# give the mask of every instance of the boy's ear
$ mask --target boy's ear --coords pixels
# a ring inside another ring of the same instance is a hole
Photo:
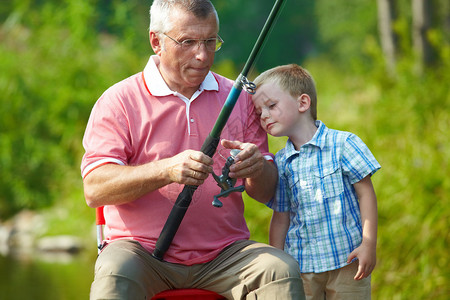
[[[305,94],[301,94],[297,99],[298,104],[298,108],[299,112],[305,112],[309,109],[311,104],[311,100],[309,96],[310,95]]]

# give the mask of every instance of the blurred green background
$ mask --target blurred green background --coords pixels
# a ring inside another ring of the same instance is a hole
[[[378,263],[372,277],[373,299],[448,299],[450,295],[449,240],[450,211],[449,146],[450,113],[450,2],[445,0],[354,1],[288,0],[249,77],[253,79],[261,71],[280,64],[297,63],[307,68],[316,80],[319,100],[318,116],[328,127],[356,133],[367,144],[383,167],[373,178],[379,209]],[[152,1],[84,0],[50,0],[44,1],[12,0],[0,2],[0,222],[6,222],[20,211],[33,210],[44,216],[48,225],[44,235],[72,234],[93,242],[92,233],[94,213],[84,202],[79,166],[83,152],[81,141],[91,108],[100,95],[112,84],[142,70],[151,52],[148,40],[148,8]],[[243,65],[274,2],[257,0],[213,0],[221,20],[220,34],[226,43],[217,55],[214,70],[235,80]],[[266,243],[271,210],[246,197],[246,215],[253,239]],[[270,148],[274,153],[284,146],[285,139],[270,138]],[[13,268],[2,262],[0,273]],[[58,299],[73,299],[61,292]],[[30,281],[29,275],[20,277],[24,281]],[[83,276],[92,276],[90,268]]]

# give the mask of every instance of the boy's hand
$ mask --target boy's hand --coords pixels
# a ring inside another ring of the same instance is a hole
[[[354,258],[358,258],[359,264],[358,270],[354,278],[356,280],[360,280],[369,276],[372,272],[375,267],[376,263],[376,251],[375,247],[367,245],[363,243],[350,254],[347,261],[349,264]]]

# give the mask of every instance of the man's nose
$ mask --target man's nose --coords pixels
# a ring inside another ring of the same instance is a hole
[[[198,42],[195,52],[196,50],[196,58],[203,61],[204,60],[206,60],[211,54],[214,55],[214,52],[211,53],[210,50],[209,52],[204,41],[198,41]]]

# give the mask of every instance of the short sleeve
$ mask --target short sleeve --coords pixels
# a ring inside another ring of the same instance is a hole
[[[83,178],[92,170],[101,165],[108,163],[114,163],[122,165],[126,165],[128,161],[128,157],[131,151],[129,128],[127,121],[126,114],[120,100],[120,94],[114,92],[114,87],[107,90],[97,101],[92,110],[83,139],[83,145],[85,152],[81,164],[81,170]]]
[[[380,165],[364,142],[357,136],[351,133],[345,141],[344,148],[342,155],[342,162],[343,174],[349,177],[351,184],[358,182],[368,175],[372,175],[382,167]]]

